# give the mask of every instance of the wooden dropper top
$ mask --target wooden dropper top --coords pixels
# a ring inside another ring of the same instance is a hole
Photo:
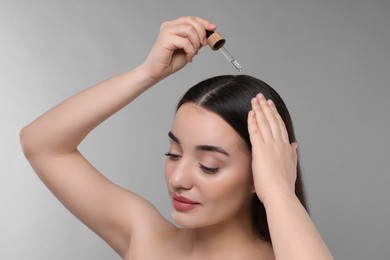
[[[220,33],[212,31],[207,31],[206,29],[206,36],[208,40],[208,45],[215,51],[220,49],[224,45],[226,41],[225,39]]]

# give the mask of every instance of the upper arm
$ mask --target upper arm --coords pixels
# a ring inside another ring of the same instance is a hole
[[[133,193],[122,188],[111,182],[101,174],[76,150],[70,154],[62,155],[38,155],[28,158],[35,171],[45,184],[51,191],[61,202],[67,208],[79,219],[102,238],[119,254],[123,256],[129,248],[130,238],[136,226],[143,225],[150,228],[152,223],[155,224],[164,220],[155,208],[147,201]]]

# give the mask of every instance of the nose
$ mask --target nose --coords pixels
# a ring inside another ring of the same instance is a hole
[[[191,162],[189,162],[183,158],[181,160],[173,163],[169,168],[168,164],[166,168],[168,180],[169,185],[176,190],[185,189],[183,190],[188,190],[192,188],[193,187],[193,183],[192,172]]]

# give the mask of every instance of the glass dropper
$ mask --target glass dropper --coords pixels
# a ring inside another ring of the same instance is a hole
[[[226,41],[225,39],[220,33],[211,31],[206,31],[206,35],[208,39],[208,43],[209,45],[214,51],[219,50],[236,69],[240,72],[242,72],[242,67],[238,62],[227,50],[224,46],[224,45]]]
[[[226,49],[225,47],[221,47],[219,50],[233,65],[239,72],[242,72],[242,68],[240,64],[235,59]]]

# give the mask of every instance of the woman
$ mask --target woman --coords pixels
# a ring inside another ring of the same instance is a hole
[[[214,31],[217,26],[207,20],[196,17],[184,17],[163,24],[156,42],[144,63],[133,70],[117,76],[79,93],[48,111],[21,131],[21,142],[25,154],[37,174],[53,193],[72,213],[101,237],[124,259],[333,259],[305,209],[297,162],[296,144],[288,112],[278,94],[264,83],[249,76],[231,76],[217,77],[203,82],[189,90],[180,102],[169,134],[170,144],[166,162],[165,175],[172,204],[172,216],[180,228],[164,219],[150,203],[137,195],[113,184],[94,168],[77,150],[77,146],[91,130],[161,80],[185,66],[207,42],[206,30]]]

